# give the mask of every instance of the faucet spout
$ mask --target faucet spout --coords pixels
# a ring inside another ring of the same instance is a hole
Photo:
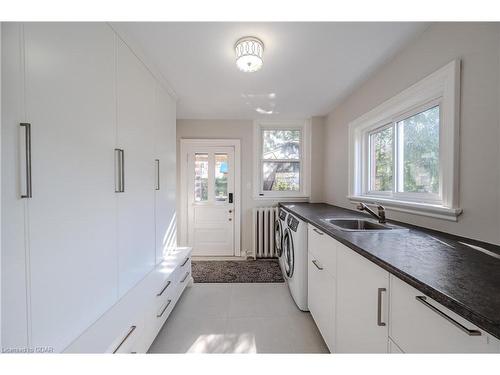
[[[385,208],[382,206],[377,204],[378,215],[377,213],[376,213],[363,203],[360,202],[356,207],[358,210],[367,212],[376,219],[377,219],[379,223],[383,224],[387,222],[386,221]]]

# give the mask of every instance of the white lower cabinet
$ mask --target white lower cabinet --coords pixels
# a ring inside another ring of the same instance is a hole
[[[335,280],[321,265],[309,251],[308,258],[308,306],[311,314],[330,351],[334,352],[335,306]]]
[[[343,353],[387,353],[388,340],[388,307],[389,273],[347,247],[339,243],[337,251],[337,318],[336,341],[336,352]]]
[[[310,225],[308,235],[308,303],[312,316],[331,352],[342,353],[500,353],[500,341],[491,335],[443,306],[346,246],[314,227]]]
[[[405,353],[483,353],[500,351],[498,340],[438,303],[396,277],[391,275],[390,322],[390,337]]]
[[[65,353],[143,353],[147,351],[170,314],[184,290],[191,280],[191,248],[179,248],[171,252],[171,254],[130,291],[123,296],[119,301],[69,346],[65,349]]]
[[[309,225],[309,230],[308,237],[309,241],[308,252],[308,307],[315,322],[330,351],[334,353],[335,325],[335,315],[336,283],[335,279],[336,269],[336,241],[317,229]]]

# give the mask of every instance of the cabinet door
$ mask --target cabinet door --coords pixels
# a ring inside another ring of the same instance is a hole
[[[487,333],[412,287],[394,276],[391,276],[390,327],[390,337],[407,353],[498,353],[500,349],[499,342]]]
[[[121,296],[140,281],[155,265],[155,228],[154,213],[155,169],[154,152],[155,106],[156,86],[153,78],[145,67],[140,61],[121,40],[117,38],[117,147],[124,150],[124,192],[116,194],[118,201],[118,222],[117,227],[118,239],[119,279],[119,295]]]
[[[29,224],[29,280],[32,346],[49,346],[58,351],[66,346],[115,302],[117,295],[117,273],[115,231],[114,166],[113,146],[115,141],[114,60],[114,35],[109,27],[102,23],[26,23],[24,27],[25,49],[26,120],[31,123],[32,179],[32,198],[28,200]]]
[[[157,96],[156,111],[158,119],[156,126],[155,145],[157,164],[157,184],[155,192],[156,247],[156,263],[160,263],[169,248],[175,247],[177,241],[176,234],[176,138],[176,119],[175,102],[165,90],[159,85],[157,85]]]
[[[26,284],[26,241],[25,232],[27,201],[19,196],[25,193],[25,181],[21,182],[20,177],[24,176],[25,168],[24,160],[20,160],[20,144],[24,144],[25,140],[20,128],[19,122],[25,122],[23,103],[23,70],[21,42],[22,24],[2,22],[2,29],[2,80],[1,157],[2,187],[1,191],[2,205],[1,213],[2,217],[1,270],[1,319],[1,342],[4,348],[25,348],[28,344]]]
[[[318,261],[310,251],[308,254],[308,306],[312,316],[331,352],[335,351],[334,350],[335,307],[335,280]]]
[[[388,298],[389,274],[378,266],[364,258],[352,250],[339,243],[337,250],[337,314],[336,351],[342,353],[370,353],[387,352],[388,338]]]

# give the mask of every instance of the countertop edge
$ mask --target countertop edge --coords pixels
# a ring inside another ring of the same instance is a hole
[[[435,289],[429,285],[407,274],[396,267],[384,261],[367,251],[355,245],[349,241],[341,237],[335,236],[327,226],[319,221],[316,221],[306,217],[288,207],[282,202],[278,206],[293,214],[302,220],[322,230],[328,235],[375,264],[406,283],[425,294],[463,318],[467,320],[496,338],[500,340],[500,324],[489,319],[475,312],[452,297]]]

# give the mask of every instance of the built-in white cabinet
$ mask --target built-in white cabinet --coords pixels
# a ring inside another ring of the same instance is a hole
[[[382,353],[387,352],[388,324],[389,273],[342,244],[338,243],[337,254],[337,314],[336,351],[340,353]]]
[[[64,350],[71,342],[144,280],[175,244],[175,101],[143,63],[106,23],[2,23],[2,288],[2,346],[13,348],[49,347],[58,352]],[[140,329],[130,335],[136,337]]]
[[[390,336],[393,342],[406,353],[475,353],[500,352],[500,347],[498,341],[487,333],[399,279],[391,274],[390,323]]]
[[[191,248],[177,248],[169,253],[151,272],[129,291],[108,311],[64,350],[68,353],[142,353],[147,352],[162,326],[166,321],[186,287],[192,282],[191,273]]]
[[[155,205],[156,231],[155,235],[156,261],[158,263],[168,251],[171,248],[175,247],[177,242],[176,233],[176,179],[172,178],[172,174],[176,169],[176,104],[174,99],[159,85],[157,85],[156,113],[157,117],[155,131],[155,169],[156,173],[155,188]]]
[[[117,78],[117,140],[116,147],[121,150],[123,159],[123,174],[121,192],[117,193],[117,241],[119,265],[119,295],[121,296],[145,276],[148,271],[154,266],[156,257],[155,244],[155,132],[156,85],[155,81],[147,69],[122,40],[117,38],[116,50]]]
[[[308,303],[312,316],[331,352],[340,353],[500,353],[500,341],[483,330],[459,316],[359,254],[326,234],[316,227],[309,225],[308,236]]]
[[[331,353],[335,351],[335,315],[336,293],[336,241],[313,226],[309,225],[308,230],[308,307]]]

